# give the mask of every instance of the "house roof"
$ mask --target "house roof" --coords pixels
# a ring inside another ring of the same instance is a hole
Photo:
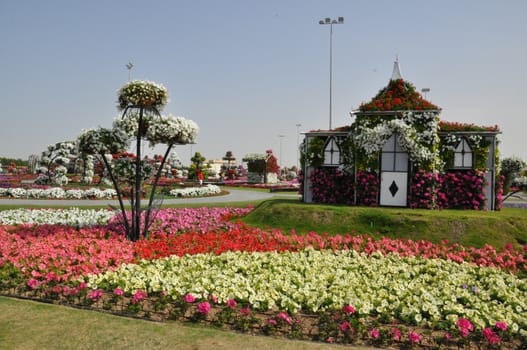
[[[402,77],[398,60],[396,58],[391,78],[387,86],[380,90],[376,96],[368,102],[362,103],[358,110],[362,112],[382,111],[384,112],[391,111],[406,111],[411,110],[415,111],[424,110],[440,110],[441,108],[424,99],[420,93],[416,91],[416,90],[412,83],[405,81]]]

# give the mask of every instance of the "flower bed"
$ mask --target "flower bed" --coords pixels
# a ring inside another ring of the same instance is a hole
[[[309,234],[305,236],[284,233],[279,230],[260,230],[224,221],[251,209],[201,209],[202,218],[190,219],[198,213],[189,209],[159,210],[158,231],[147,240],[131,243],[112,230],[113,225],[88,228],[42,225],[0,226],[0,290],[5,294],[39,298],[156,319],[179,319],[216,324],[240,330],[333,342],[404,346],[418,343],[423,346],[463,346],[472,342],[519,349],[527,343],[527,310],[526,251],[519,251],[510,246],[501,251],[487,246],[479,249],[420,241],[382,239],[376,241],[366,236]],[[187,223],[185,231],[176,229],[185,219]]]
[[[174,189],[169,191],[169,194],[176,197],[199,197],[215,195],[222,193],[220,186],[214,185],[209,184],[202,187],[191,187],[179,189]]]
[[[105,189],[91,188],[86,190],[78,189],[64,189],[60,187],[44,188],[34,188],[26,189],[18,187],[13,188],[0,188],[0,197],[8,197],[20,199],[20,198],[43,199],[113,199],[118,195],[114,189]]]
[[[107,224],[113,218],[114,214],[111,210],[89,210],[87,209],[81,210],[77,208],[65,209],[22,209],[6,210],[0,211],[0,224],[5,225],[30,224],[53,225],[63,225],[81,227]]]

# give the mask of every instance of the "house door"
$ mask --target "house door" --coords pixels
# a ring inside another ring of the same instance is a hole
[[[381,152],[381,162],[380,205],[385,206],[407,206],[408,167],[409,169],[408,153],[399,145],[399,134],[394,134],[388,139]]]

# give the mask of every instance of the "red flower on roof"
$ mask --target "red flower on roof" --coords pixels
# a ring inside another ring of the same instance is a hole
[[[411,83],[403,80],[404,79],[398,79],[394,80],[391,80],[387,86],[379,91],[377,95],[369,102],[361,104],[359,108],[361,112],[374,111],[392,111],[415,110],[439,110],[439,107],[424,99]]]
[[[451,122],[440,120],[440,131],[482,131],[499,132],[499,125],[489,126],[480,126],[470,123]]]

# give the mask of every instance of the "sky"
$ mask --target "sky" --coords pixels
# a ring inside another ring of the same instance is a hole
[[[221,0],[82,1],[78,0],[0,0],[0,157],[27,159],[32,154],[40,154],[49,144],[73,140],[85,129],[101,127],[109,128],[117,114],[117,90],[131,79],[149,80],[165,85],[171,100],[163,112],[194,120],[200,127],[197,144],[175,147],[184,165],[189,164],[191,155],[197,151],[208,159],[221,159],[229,149],[240,163],[244,155],[272,150],[283,167],[297,165],[297,145],[305,131],[329,128],[330,89],[333,127],[348,125],[352,122],[350,111],[369,100],[388,83],[397,56],[403,77],[418,89],[428,88],[427,99],[442,108],[441,119],[454,122],[499,126],[502,133],[499,137],[501,158],[516,156],[527,161],[527,142],[524,118],[527,92],[527,26],[525,22],[527,2],[523,0],[429,0]],[[319,19],[344,17],[344,23],[331,26],[319,25]],[[165,147],[144,150],[149,154],[164,153]],[[330,55],[333,75],[330,86]],[[125,65],[130,62],[134,65],[130,71]]]

